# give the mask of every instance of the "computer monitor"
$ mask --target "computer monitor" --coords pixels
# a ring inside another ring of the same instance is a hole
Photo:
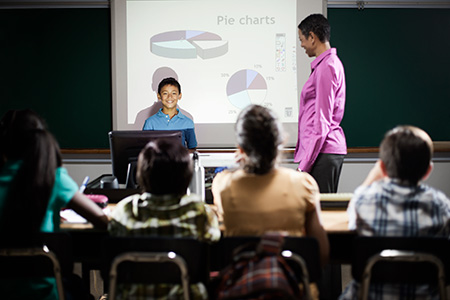
[[[168,138],[175,139],[182,143],[182,138],[181,131],[164,130],[144,131],[138,130],[140,131],[112,131],[108,133],[109,137],[112,165],[112,172],[115,177],[117,177],[119,184],[125,184],[127,188],[136,188],[136,180],[135,176],[136,172],[136,164],[140,152],[149,141],[161,138]]]

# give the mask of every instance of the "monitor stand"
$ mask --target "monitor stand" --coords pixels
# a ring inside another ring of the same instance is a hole
[[[133,160],[135,161],[130,161],[128,164],[127,175],[126,179],[126,183],[125,185],[127,189],[134,189],[138,188],[138,184],[136,178],[137,164],[137,160]]]

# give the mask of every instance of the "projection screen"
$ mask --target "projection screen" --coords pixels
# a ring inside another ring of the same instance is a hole
[[[235,148],[234,124],[239,112],[248,104],[258,104],[273,109],[282,122],[287,138],[286,147],[296,147],[299,92],[308,78],[312,58],[308,58],[299,44],[297,25],[303,18],[312,13],[323,13],[325,2],[316,0],[192,0],[177,1],[167,0],[159,1],[149,0],[112,0],[111,4],[112,18],[113,130],[141,130],[146,118],[162,107],[157,98],[157,85],[164,77],[175,77],[181,84],[182,99],[178,102],[180,111],[194,120],[199,149]]]

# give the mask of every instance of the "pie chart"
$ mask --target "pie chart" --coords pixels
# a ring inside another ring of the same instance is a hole
[[[263,76],[259,73],[253,70],[249,69],[243,69],[233,74],[230,78],[227,84],[227,94],[229,102],[236,107],[242,109],[251,104],[261,104],[264,100],[266,96],[267,90],[267,85],[265,80]]]
[[[165,32],[154,35],[150,40],[150,51],[154,54],[163,57],[181,59],[193,59],[199,57],[203,59],[208,59],[222,56],[228,52],[228,41],[223,40],[219,35],[212,33],[203,31],[191,30],[180,30],[176,31]]]

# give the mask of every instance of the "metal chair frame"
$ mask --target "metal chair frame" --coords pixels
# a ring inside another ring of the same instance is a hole
[[[137,236],[133,237],[112,237],[106,238],[103,242],[103,264],[102,275],[105,280],[106,290],[110,291],[109,295],[112,300],[117,294],[117,283],[168,284],[179,284],[183,290],[183,298],[187,299],[191,298],[191,292],[190,285],[201,282],[207,286],[209,279],[209,246],[207,243],[191,238],[160,237],[146,236]]]
[[[33,257],[40,258],[44,257],[49,259],[52,263],[54,276],[56,280],[58,294],[60,300],[64,300],[65,298],[60,265],[58,259],[55,254],[51,251],[44,245],[43,247],[21,248],[4,248],[0,249],[0,256],[11,257]]]
[[[184,299],[189,300],[189,279],[188,268],[186,263],[184,259],[180,256],[173,252],[126,252],[119,255],[113,260],[109,276],[110,279],[109,296],[111,300],[114,300],[116,295],[116,290],[118,271],[118,266],[122,263],[127,261],[134,263],[160,263],[169,262],[175,264],[180,269],[181,275],[180,279],[182,283]]]
[[[445,300],[447,299],[445,283],[445,273],[444,266],[441,260],[435,256],[431,254],[419,252],[407,251],[391,249],[386,249],[377,254],[372,256],[368,261],[364,269],[361,285],[359,299],[368,299],[368,295],[370,286],[370,282],[374,265],[382,261],[391,262],[409,262],[413,263],[422,262],[427,262],[433,264],[437,269],[437,276],[439,289],[440,299]]]
[[[312,297],[310,287],[309,273],[307,267],[305,260],[299,255],[290,251],[284,249],[281,253],[283,257],[284,257],[288,260],[294,261],[294,262],[298,264],[302,271],[302,273],[301,280],[303,285],[304,291],[304,299],[312,299]]]

